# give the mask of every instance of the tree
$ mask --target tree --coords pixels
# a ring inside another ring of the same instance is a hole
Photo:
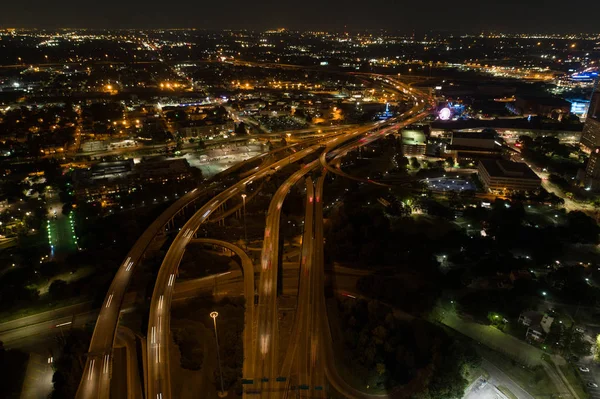
[[[409,164],[409,159],[399,153],[397,153],[393,158],[397,168],[401,170],[404,170]]]
[[[585,243],[594,244],[598,243],[598,234],[600,234],[600,228],[593,218],[580,211],[572,211],[567,214],[567,228],[570,239],[574,242],[579,243]]]
[[[417,158],[415,157],[411,157],[411,167],[415,169],[417,169],[421,166]]]
[[[175,150],[177,151],[181,151],[183,147],[183,140],[180,135],[177,135],[176,142]]]
[[[235,133],[240,135],[244,135],[247,134],[246,124],[244,122],[240,122],[235,128]]]
[[[25,353],[15,349],[5,350],[2,341],[0,341],[0,373],[2,373],[2,384],[0,384],[0,397],[5,398],[19,398],[21,393],[22,384],[24,378],[29,356]]]
[[[518,138],[517,142],[521,143],[524,148],[527,148],[532,146],[534,141],[530,136],[522,135],[521,134]]]
[[[573,329],[571,334],[569,348],[571,352],[577,356],[581,357],[588,356],[591,354],[592,345],[588,341],[584,339],[584,337],[582,333]]]
[[[58,300],[64,298],[68,295],[68,289],[67,291],[68,283],[63,280],[57,279],[52,282],[48,290],[48,295],[54,300]]]
[[[74,398],[82,376],[84,363],[81,359],[84,359],[89,347],[90,336],[89,333],[81,329],[74,329],[68,335],[64,346],[59,357],[55,359],[54,366],[55,372],[53,376],[53,391],[50,397],[52,399],[61,399]]]

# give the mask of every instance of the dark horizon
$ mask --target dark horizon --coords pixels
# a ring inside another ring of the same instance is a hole
[[[542,33],[599,33],[597,21],[600,12],[600,2],[586,4],[585,13],[579,8],[566,13],[563,3],[535,0],[524,4],[513,0],[486,2],[467,0],[457,3],[435,0],[417,4],[363,3],[332,0],[325,2],[310,1],[303,3],[279,2],[265,2],[251,6],[240,0],[232,0],[226,3],[179,3],[175,6],[169,7],[162,3],[120,2],[109,0],[102,3],[80,3],[70,0],[59,3],[34,0],[30,7],[25,8],[19,3],[7,3],[0,18],[0,28],[43,29],[181,29],[234,30],[238,29],[261,30],[281,28],[304,31],[311,30],[342,31],[381,29],[405,32],[446,31],[463,32]]]

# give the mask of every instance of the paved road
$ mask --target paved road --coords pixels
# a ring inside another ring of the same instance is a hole
[[[147,228],[134,245],[118,270],[108,291],[96,323],[92,337],[84,370],[84,374],[77,392],[77,399],[92,398],[108,398],[110,390],[110,375],[107,371],[110,367],[112,349],[118,324],[118,317],[123,299],[135,269],[151,242],[170,220],[184,208],[218,185],[218,179],[229,174],[250,163],[267,155],[263,154],[255,157],[236,165],[220,174],[215,176],[213,181],[206,190],[193,189],[174,203],[166,210]],[[291,147],[284,147],[273,151],[270,154],[287,150]],[[258,170],[268,169],[268,163]]]
[[[300,256],[298,299],[297,304],[292,332],[286,352],[281,370],[281,376],[291,376],[287,382],[287,387],[290,387],[292,366],[300,368],[298,359],[304,355],[298,351],[299,342],[302,338],[306,321],[306,309],[308,305],[308,280],[304,277],[309,274],[313,259],[313,221],[314,209],[313,205],[314,197],[314,187],[311,177],[306,178],[306,201],[305,205],[304,230],[302,238],[302,246]],[[296,383],[300,384],[302,379],[301,375]]]
[[[261,398],[278,397],[279,390],[285,389],[285,383],[274,381],[279,375],[279,365],[278,340],[279,336],[277,298],[277,280],[279,256],[279,233],[281,209],[288,192],[298,181],[318,165],[318,161],[313,161],[290,176],[279,188],[272,198],[267,215],[261,260],[261,273],[259,291],[257,345],[255,373],[261,380],[257,387],[261,392]]]
[[[397,123],[390,127],[383,127],[376,132],[344,146],[336,152],[329,153],[328,148],[320,155],[320,161],[324,168],[333,173],[344,177],[373,184],[384,185],[368,179],[358,178],[347,174],[339,169],[335,168],[328,162],[328,158],[336,159],[352,150],[385,136],[391,130],[397,129],[415,122],[427,116],[429,112],[425,110],[433,105],[428,97],[422,93],[390,78],[391,84],[409,91],[413,97],[415,104],[411,109],[401,116],[402,122]],[[347,398],[366,399],[374,399],[389,398],[391,394],[369,394],[358,390],[349,385],[344,379],[339,376],[335,362],[335,357],[326,309],[323,304],[322,310],[317,313],[321,316],[321,334],[320,357],[324,359],[324,367],[326,376],[332,388]],[[315,216],[315,222],[316,226],[320,224],[322,229],[322,207],[319,215]],[[315,243],[322,247],[322,232],[321,237],[315,239]],[[322,257],[322,248],[321,253],[318,257]]]
[[[486,359],[484,358],[482,361],[482,367],[487,370],[490,375],[489,383],[493,384],[497,386],[500,385],[504,386],[510,390],[518,399],[534,399],[534,397],[527,392],[497,367]]]
[[[189,220],[177,236],[166,255],[158,275],[151,305],[148,336],[148,393],[150,398],[170,398],[170,376],[168,356],[169,315],[175,277],[185,247],[201,224],[228,199],[241,193],[249,181],[262,178],[288,163],[295,162],[316,151],[319,146],[314,146],[298,152],[276,163],[270,168],[263,167],[248,178],[235,184],[215,197]],[[182,206],[194,200],[199,190],[194,190],[191,194],[184,196],[155,221],[137,242],[117,273],[109,290],[94,333],[82,380],[77,394],[78,398],[108,397],[109,392],[111,352],[122,298],[129,283],[133,269],[154,237]],[[259,336],[257,340],[260,351],[266,360],[257,364],[262,370],[268,370],[268,376],[275,376],[277,369],[277,305],[276,300],[277,266],[270,268],[266,258],[270,257],[272,264],[276,265],[278,248],[277,241],[268,238],[269,225],[278,219],[278,212],[272,216],[274,220],[267,224],[263,249],[263,273],[261,273],[260,296],[263,306],[259,306]],[[273,198],[279,212],[285,195],[291,186],[288,180]],[[341,144],[373,129],[373,124],[345,135],[339,142]],[[420,109],[419,104],[402,116],[413,114]],[[295,175],[296,181],[306,173],[305,168]],[[384,126],[390,122],[377,122],[374,127]],[[311,169],[317,166],[315,161],[307,166]],[[410,118],[404,124],[412,123],[416,118]],[[337,138],[327,141],[332,144]]]
[[[137,351],[136,337],[132,330],[123,326],[119,326],[117,333],[117,346],[123,346],[126,348],[127,392],[127,399],[139,399],[143,397],[143,391],[140,379]]]
[[[269,167],[261,167],[252,175],[228,188],[213,198],[189,219],[175,238],[168,251],[159,270],[151,302],[147,348],[148,352],[148,397],[166,399],[171,398],[170,375],[170,365],[168,347],[170,340],[170,309],[174,284],[178,268],[187,244],[191,241],[200,225],[206,221],[210,215],[229,199],[240,195],[244,192],[248,183],[266,177],[286,165],[297,161],[316,151],[319,146],[311,146],[274,163]]]

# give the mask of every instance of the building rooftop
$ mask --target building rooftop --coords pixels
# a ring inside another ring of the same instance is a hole
[[[496,132],[487,130],[479,132],[452,132],[452,139],[477,139],[494,140],[496,136]]]
[[[503,160],[481,160],[480,162],[490,176],[490,177],[503,178],[520,178],[541,180],[525,163],[514,162]]]
[[[500,154],[502,151],[500,147],[498,146],[494,146],[493,148],[489,148],[477,146],[471,146],[452,144],[448,144],[445,148],[449,151],[463,151],[482,152],[495,153]]]
[[[402,144],[414,145],[425,144],[427,139],[424,131],[418,130],[401,130],[401,136]]]

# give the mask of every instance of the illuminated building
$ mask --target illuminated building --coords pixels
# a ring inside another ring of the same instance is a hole
[[[480,161],[478,166],[479,178],[486,190],[494,192],[521,191],[535,191],[540,187],[541,179],[524,163],[520,163],[503,160],[495,160],[487,159]]]
[[[588,117],[585,123],[580,142],[581,145],[584,150],[590,152],[595,148],[600,146],[600,92],[596,92],[592,97],[588,111]]]
[[[485,130],[481,132],[453,132],[452,137],[451,144],[446,146],[445,154],[452,157],[457,162],[462,160],[467,161],[473,161],[481,159],[498,158],[501,156],[501,147],[496,141],[496,131]]]
[[[403,155],[408,156],[412,156],[421,155],[425,154],[426,150],[426,143],[427,139],[425,131],[414,129],[407,129],[401,131],[401,135],[402,151]]]
[[[600,191],[600,147],[596,147],[591,153],[589,158],[585,172],[585,184],[586,188],[595,191]]]

